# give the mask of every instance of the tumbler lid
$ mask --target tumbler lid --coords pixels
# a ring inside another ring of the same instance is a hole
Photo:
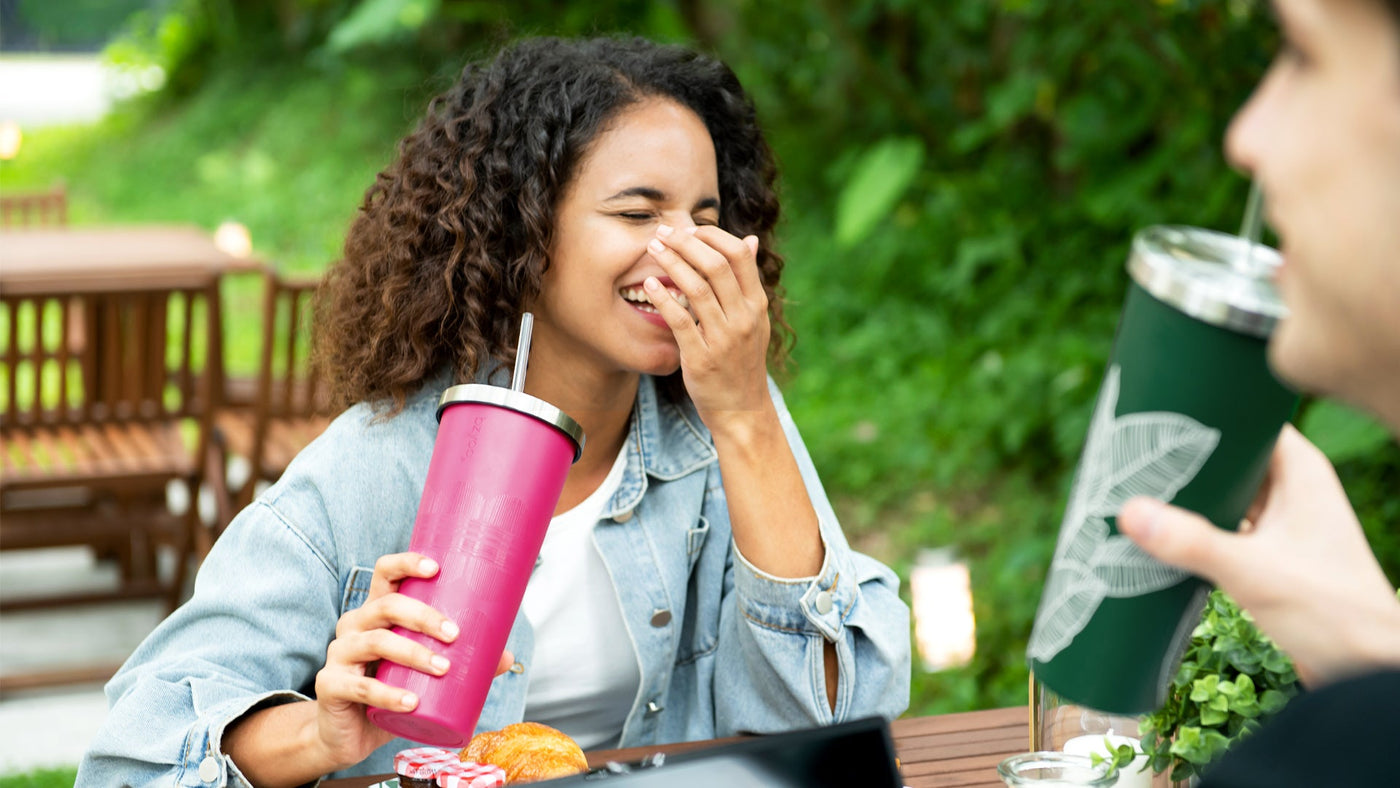
[[[479,403],[503,407],[530,416],[555,428],[566,435],[575,444],[574,463],[581,457],[585,439],[583,429],[576,421],[561,410],[538,398],[502,387],[480,384],[462,384],[449,387],[441,395],[437,410],[437,417],[439,421],[447,407],[454,404]]]
[[[1201,228],[1185,226],[1152,226],[1138,232],[1133,241],[1127,268],[1134,280],[1154,297],[1199,320],[1239,332],[1260,337],[1269,336],[1277,322],[1288,314],[1272,278],[1283,260],[1277,251],[1261,244],[1251,244],[1244,238]]]

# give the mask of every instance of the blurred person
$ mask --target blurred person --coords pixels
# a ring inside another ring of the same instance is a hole
[[[1235,163],[1259,180],[1284,258],[1277,284],[1290,311],[1270,341],[1269,356],[1276,373],[1296,386],[1368,410],[1400,435],[1400,0],[1274,0],[1284,43],[1275,63],[1230,127],[1226,150]],[[1391,755],[1400,725],[1400,602],[1372,552],[1334,471],[1323,454],[1289,426],[1279,438],[1265,486],[1238,533],[1219,530],[1192,513],[1143,498],[1128,502],[1119,521],[1124,532],[1155,557],[1208,578],[1237,600],[1292,659],[1308,690],[1261,730],[1240,743],[1207,774],[1201,786],[1341,786],[1396,784]]]
[[[441,675],[432,651],[389,631],[395,624],[446,642],[471,635],[436,611],[395,591],[404,578],[434,576],[434,563],[406,552],[434,441],[438,396],[454,382],[508,382],[521,312],[536,315],[526,390],[576,418],[588,437],[582,456],[570,470],[549,534],[582,534],[568,560],[542,560],[533,575],[477,729],[491,730],[526,718],[558,726],[587,748],[637,746],[821,725],[873,714],[893,718],[907,707],[910,676],[909,617],[890,569],[850,549],[768,369],[787,349],[779,279],[784,260],[769,247],[779,211],[775,166],[747,95],[726,65],[689,50],[624,39],[522,41],[463,71],[369,190],[318,307],[317,345],[342,403],[353,403],[221,537],[201,568],[192,598],[151,634],[106,688],[112,709],[80,768],[78,784],[300,785],[321,777],[390,772],[393,753],[411,745],[372,725],[365,708],[412,709],[417,699],[370,676],[381,659]]]

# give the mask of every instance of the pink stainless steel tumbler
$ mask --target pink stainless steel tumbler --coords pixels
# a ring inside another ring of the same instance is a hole
[[[490,385],[456,385],[444,391],[438,407],[439,427],[409,548],[438,562],[441,571],[431,579],[408,578],[402,582],[398,592],[426,603],[460,626],[461,635],[451,644],[396,627],[393,631],[443,654],[452,662],[448,673],[439,678],[389,661],[381,662],[376,677],[386,684],[414,692],[421,700],[410,713],[371,707],[367,716],[377,727],[414,741],[445,747],[462,747],[472,736],[569,469],[581,453],[585,437],[578,423],[558,409],[524,393]]]

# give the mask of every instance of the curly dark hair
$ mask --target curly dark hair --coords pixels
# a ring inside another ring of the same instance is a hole
[[[779,280],[784,260],[769,248],[779,214],[774,157],[756,122],[754,106],[732,71],[718,60],[682,47],[659,45],[642,39],[600,38],[581,40],[538,38],[516,42],[487,62],[469,64],[452,88],[432,100],[419,127],[401,142],[396,161],[378,175],[349,231],[342,260],[333,266],[321,291],[316,332],[317,359],[340,406],[367,400],[395,414],[428,375],[449,364],[459,380],[472,380],[484,363],[512,363],[521,307],[538,295],[551,244],[557,206],[591,144],[619,113],[650,97],[665,97],[691,109],[704,121],[715,146],[720,196],[720,226],[734,235],[759,237],[758,263],[773,325],[769,362],[781,369],[790,346],[791,330],[784,320]]]

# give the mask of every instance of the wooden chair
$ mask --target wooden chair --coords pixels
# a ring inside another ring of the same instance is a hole
[[[0,599],[1,610],[149,596],[164,597],[172,609],[180,602],[199,518],[196,503],[211,430],[214,375],[202,374],[217,351],[217,277],[211,274],[205,286],[95,293],[0,292],[0,375],[3,406],[0,410],[0,550],[87,544],[121,559],[122,581],[117,590]],[[167,509],[166,490],[170,481],[184,484],[191,504],[178,516]],[[177,561],[173,579],[163,580],[155,559],[157,545],[172,544]],[[84,342],[74,342],[69,335],[76,323],[91,328]]]
[[[321,279],[287,277],[269,269],[265,275],[265,296],[263,318],[263,343],[259,370],[250,392],[228,398],[215,416],[211,462],[217,463],[209,476],[218,506],[215,533],[216,537],[237,512],[252,502],[258,483],[276,481],[295,455],[326,428],[334,414],[329,407],[329,390],[309,360],[309,338],[314,298]],[[236,455],[245,458],[251,469],[245,480],[235,489],[225,488],[228,458]]]
[[[68,214],[66,190],[65,185],[59,184],[45,192],[28,192],[0,194],[0,228],[8,228],[38,226],[50,227],[67,225]]]

